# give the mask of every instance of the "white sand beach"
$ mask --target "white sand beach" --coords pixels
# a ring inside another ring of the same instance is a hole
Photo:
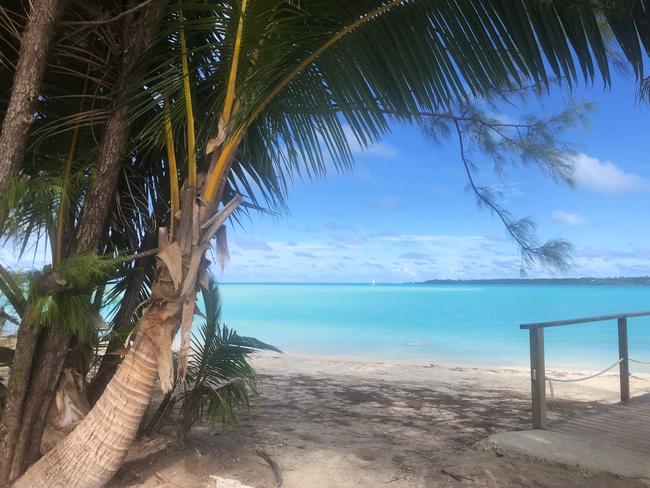
[[[647,486],[638,481],[591,473],[581,473],[562,467],[499,456],[479,445],[490,433],[530,428],[529,371],[526,365],[514,368],[460,366],[412,362],[407,363],[273,354],[257,356],[254,362],[259,374],[259,396],[251,413],[242,415],[237,429],[207,426],[195,427],[186,445],[179,444],[172,436],[140,441],[110,487],[205,487],[210,474],[237,480],[256,488],[269,488],[277,485],[270,466],[259,454],[266,453],[280,468],[284,488],[410,487],[449,487],[614,488]],[[554,385],[555,398],[549,398],[549,419],[578,415],[618,399],[618,374],[614,371],[586,382]],[[633,374],[631,381],[632,395],[649,392],[650,376]],[[548,371],[554,377],[578,377],[589,372]]]

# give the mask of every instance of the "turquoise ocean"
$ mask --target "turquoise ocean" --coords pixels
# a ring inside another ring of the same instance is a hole
[[[272,344],[289,353],[387,360],[414,360],[438,363],[486,365],[527,365],[529,358],[528,331],[520,330],[519,324],[616,313],[650,310],[650,286],[564,285],[393,285],[341,284],[221,284],[223,321],[242,335],[252,336]],[[549,328],[545,335],[547,367],[566,367],[603,368],[616,361],[618,352],[616,320],[591,324]],[[650,361],[650,317],[629,319],[630,357]],[[632,370],[649,369],[633,366]]]

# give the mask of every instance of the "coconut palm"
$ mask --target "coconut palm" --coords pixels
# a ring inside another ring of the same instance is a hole
[[[224,222],[242,203],[258,208],[261,202],[281,207],[290,178],[323,174],[329,165],[345,170],[353,163],[345,135],[347,127],[362,146],[376,140],[389,129],[390,120],[419,122],[422,118],[447,113],[467,101],[530,83],[546,86],[553,77],[570,84],[599,76],[609,82],[609,49],[619,48],[640,77],[643,55],[650,43],[646,1],[588,3],[580,1],[492,0],[486,2],[415,0],[342,0],[314,1],[276,0],[208,1],[188,3],[148,0],[112,17],[90,21],[98,12],[86,3],[73,13],[83,19],[64,19],[61,46],[89,31],[91,39],[81,37],[82,50],[72,47],[58,59],[61,71],[78,73],[106,71],[109,80],[80,75],[71,90],[78,100],[92,91],[80,81],[88,79],[97,87],[92,98],[100,103],[102,136],[97,152],[88,146],[75,193],[73,164],[65,164],[57,176],[61,191],[51,198],[55,210],[41,220],[51,231],[56,261],[50,277],[67,259],[80,266],[89,251],[113,251],[113,231],[107,231],[106,216],[122,211],[112,198],[123,169],[143,164],[150,172],[126,201],[141,202],[133,208],[150,210],[161,200],[170,211],[149,224],[158,228],[156,268],[149,304],[140,317],[137,336],[122,364],[85,420],[67,437],[16,481],[15,486],[102,486],[118,468],[137,431],[157,378],[164,392],[172,389],[171,341],[181,330],[180,379],[184,378],[197,290],[207,282],[208,261],[205,255],[216,238],[218,259],[225,263],[227,253]],[[60,118],[53,109],[34,134],[35,140],[48,141],[62,152],[57,136],[74,134],[83,127],[91,147],[96,111],[82,109]],[[47,333],[51,351],[69,343],[71,336]],[[71,227],[75,239],[72,248],[62,253],[65,231]],[[557,247],[543,245],[533,250],[541,256],[557,256]],[[113,26],[126,18],[130,20],[129,36]],[[143,222],[136,211],[130,210],[135,228]],[[30,220],[18,220],[26,236]],[[67,161],[80,161],[70,148]],[[127,42],[123,56],[113,57]],[[96,44],[107,51],[98,56]],[[24,308],[19,296],[15,306]]]

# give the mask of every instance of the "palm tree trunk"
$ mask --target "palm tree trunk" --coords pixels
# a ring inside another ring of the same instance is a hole
[[[99,488],[109,481],[121,464],[137,434],[140,423],[147,409],[157,375],[161,380],[161,388],[165,394],[172,390],[173,372],[171,353],[172,341],[182,323],[184,334],[189,335],[198,285],[206,275],[209,264],[204,255],[216,232],[244,199],[238,195],[215,214],[197,195],[193,186],[183,190],[184,195],[180,218],[176,225],[178,238],[170,243],[165,228],[159,233],[157,274],[152,287],[151,304],[144,312],[138,324],[138,337],[122,364],[89,414],[65,439],[33,465],[14,483],[14,488]]]
[[[54,36],[58,22],[64,10],[67,0],[33,0],[30,4],[32,8],[28,15],[27,24],[21,36],[21,45],[11,95],[4,118],[0,135],[0,195],[5,190],[9,180],[19,168],[25,153],[29,131],[34,121],[34,111],[37,98],[46,64],[46,58]]]
[[[29,131],[35,119],[33,114],[46,65],[46,58],[59,22],[68,0],[36,0],[31,3],[26,26],[21,36],[20,51],[13,82],[11,94],[0,132],[0,193],[4,192],[11,178],[17,171],[24,157]],[[21,416],[29,386],[28,379],[33,365],[39,330],[38,324],[28,317],[19,327],[15,358],[12,363],[9,388],[7,395],[6,406],[0,426],[0,450],[3,454],[0,460],[0,485],[8,483],[15,445],[19,434]]]
[[[160,267],[152,289],[151,304],[144,312],[138,326],[138,335],[134,344],[102,395],[83,421],[64,439],[57,446],[29,468],[14,484],[14,488],[99,488],[109,481],[120,466],[137,434],[142,419],[148,407],[157,377],[166,378],[168,385],[172,374],[171,353],[172,340],[181,323],[184,299],[175,285],[168,268]],[[194,280],[191,294],[187,295],[186,299],[196,299],[196,280]],[[183,259],[183,263],[189,263],[189,259]],[[168,239],[165,233],[163,243]]]
[[[151,305],[146,309],[138,325],[139,333],[133,346],[102,395],[83,421],[64,439],[57,446],[29,468],[14,484],[14,488],[99,488],[109,481],[121,464],[137,433],[141,420],[149,405],[151,394],[161,367],[161,357],[171,358],[171,342],[181,322],[182,308],[168,270],[163,267],[159,272],[152,289]]]
[[[41,330],[37,324],[27,324],[24,333],[19,330],[19,342],[17,346],[17,367],[12,369],[10,384],[17,385],[10,389],[7,400],[7,414],[3,416],[0,427],[0,487],[22,474],[26,467],[38,457],[41,437],[45,426],[47,413],[60,375],[71,338],[67,331]],[[65,254],[95,251],[105,230],[105,222],[112,207],[111,202],[128,143],[130,125],[128,117],[128,106],[125,100],[128,90],[143,73],[144,65],[138,62],[159,29],[166,10],[167,1],[151,2],[147,7],[130,15],[124,29],[125,53],[122,60],[122,68],[116,89],[122,96],[115,103],[96,156],[96,175],[86,198],[76,238],[76,248]],[[35,0],[34,12],[43,5],[57,1],[62,4],[65,0]],[[0,177],[4,160],[0,156]],[[8,109],[5,126],[10,114]]]
[[[14,488],[99,488],[109,481],[121,464],[136,435],[142,418],[147,410],[157,375],[157,347],[147,335],[141,333],[102,396],[80,425],[51,451],[30,467],[26,473],[14,483]],[[152,313],[147,313],[141,322],[155,320]]]

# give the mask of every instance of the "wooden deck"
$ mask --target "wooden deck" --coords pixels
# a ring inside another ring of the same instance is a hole
[[[591,412],[571,419],[549,422],[546,427],[547,430],[571,435],[595,442],[608,444],[614,446],[645,454],[650,454],[650,393],[633,398],[628,401],[600,408],[595,412]]]

